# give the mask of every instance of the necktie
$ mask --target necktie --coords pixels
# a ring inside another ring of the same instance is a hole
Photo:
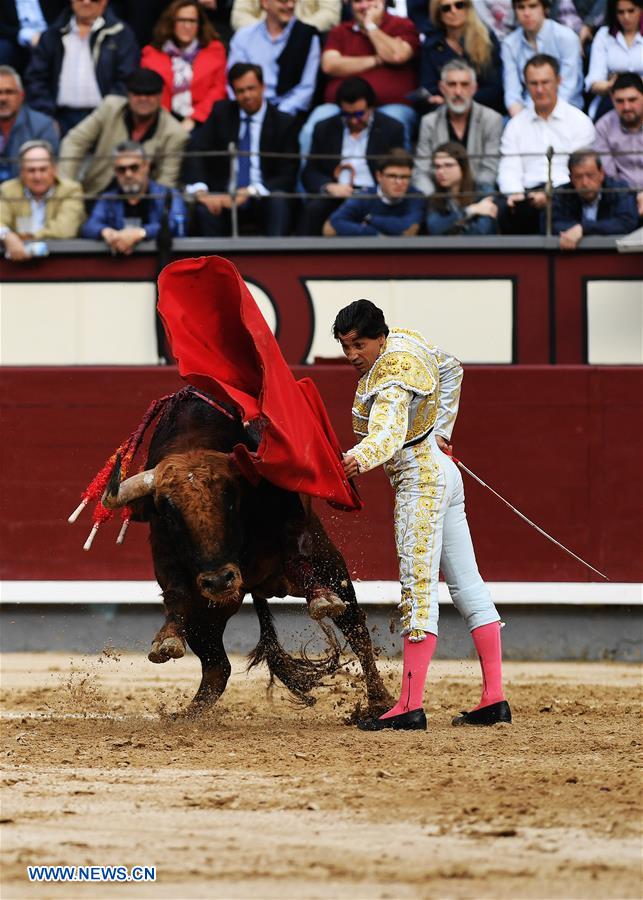
[[[241,154],[238,159],[238,179],[237,184],[239,188],[247,187],[250,183],[250,159],[249,154],[251,146],[250,139],[250,117],[245,117],[242,121],[238,147]]]

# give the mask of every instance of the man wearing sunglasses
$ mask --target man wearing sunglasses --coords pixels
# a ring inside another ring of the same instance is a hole
[[[340,113],[317,123],[314,130],[310,156],[302,172],[302,182],[307,193],[325,195],[306,201],[298,232],[303,235],[320,235],[324,223],[343,201],[363,190],[376,187],[376,159],[386,155],[394,147],[404,146],[404,134],[402,125],[394,119],[375,109],[375,94],[370,84],[361,77],[346,79],[339,87],[337,97]]]
[[[114,180],[111,186],[97,201],[90,217],[81,229],[81,237],[96,240],[103,239],[114,253],[130,255],[140,241],[156,239],[160,229],[166,204],[169,199],[168,224],[173,235],[180,234],[180,223],[185,222],[186,214],[185,204],[178,192],[165,187],[150,178],[150,163],[143,146],[135,141],[125,141],[114,149]]]

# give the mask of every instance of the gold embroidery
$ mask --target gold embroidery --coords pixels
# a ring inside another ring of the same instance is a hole
[[[395,329],[389,335],[382,352],[371,369],[358,383],[353,408],[353,426],[359,442],[351,452],[365,471],[383,463],[395,491],[395,537],[399,561],[402,596],[399,607],[402,632],[414,640],[421,640],[437,623],[437,596],[435,531],[445,500],[444,473],[433,455],[433,443],[428,440],[404,449],[404,444],[424,434],[432,427],[439,428],[439,433],[449,434],[457,412],[462,371],[457,360],[430,346],[419,333],[411,330]]]
[[[433,394],[438,386],[438,375],[436,367],[431,364],[430,356],[426,353],[424,359],[403,347],[388,349],[388,340],[384,352],[375,362],[368,374],[363,396],[367,400],[383,389],[394,384],[403,388],[415,394],[426,396]]]

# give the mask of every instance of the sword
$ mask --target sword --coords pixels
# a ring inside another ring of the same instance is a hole
[[[607,576],[595,568],[549,534],[531,520],[485,482],[463,463],[451,454],[449,454],[456,465],[481,485],[489,491],[520,518],[554,544],[582,564],[605,580],[610,580]]]

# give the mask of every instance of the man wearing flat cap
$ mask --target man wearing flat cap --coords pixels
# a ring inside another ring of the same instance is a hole
[[[112,154],[115,147],[125,141],[136,141],[142,145],[151,164],[150,175],[156,182],[169,187],[176,187],[184,149],[188,135],[173,116],[161,107],[163,81],[160,75],[149,69],[139,68],[130,75],[126,83],[127,97],[112,95],[106,96],[93,113],[68,132],[61,145],[59,170],[64,177],[76,179],[84,159],[91,152],[92,158],[81,180],[85,193],[95,195],[106,189],[113,177]]]

